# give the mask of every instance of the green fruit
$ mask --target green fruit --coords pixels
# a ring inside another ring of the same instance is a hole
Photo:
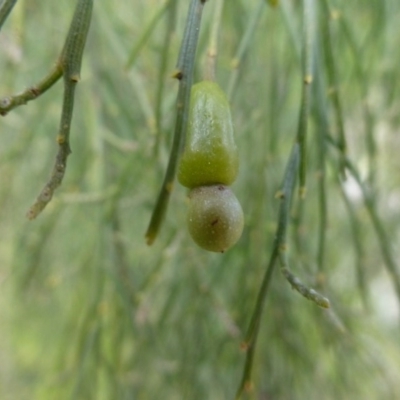
[[[199,187],[191,190],[189,194],[189,207],[187,220],[189,231],[194,241],[201,247],[206,250],[214,252],[224,252],[235,244],[239,239],[242,233],[244,222],[243,212],[240,203],[230,188],[223,185],[212,185]]]
[[[207,185],[218,184],[230,185],[237,178],[239,161],[237,147],[234,140],[232,120],[228,101],[224,93],[214,81],[204,81],[193,85],[191,90],[190,107],[185,147],[181,159],[178,172],[178,180],[184,186],[191,188]]]

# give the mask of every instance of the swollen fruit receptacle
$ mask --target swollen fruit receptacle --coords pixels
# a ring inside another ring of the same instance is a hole
[[[203,81],[192,86],[186,140],[178,171],[178,180],[184,186],[191,188],[207,185],[219,184],[230,185],[237,178],[239,160],[237,147],[234,140],[232,120],[228,101],[224,93],[216,83],[211,81]]]
[[[214,252],[224,252],[235,244],[239,239],[243,230],[244,220],[242,208],[238,200],[229,187],[222,185],[212,185],[199,187],[191,190],[189,194],[189,206],[187,219],[189,231],[194,241],[201,247],[206,250]]]

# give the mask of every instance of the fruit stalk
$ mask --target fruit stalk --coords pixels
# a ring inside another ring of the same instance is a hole
[[[152,244],[156,238],[166,213],[170,196],[172,191],[179,159],[183,148],[187,123],[191,88],[193,79],[194,63],[204,2],[200,0],[192,0],[189,10],[187,22],[178,62],[177,69],[174,75],[179,81],[179,87],[177,101],[177,111],[173,143],[165,177],[157,199],[145,237],[148,245]]]

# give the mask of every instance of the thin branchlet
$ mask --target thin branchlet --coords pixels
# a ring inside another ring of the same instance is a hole
[[[286,247],[286,236],[291,200],[298,172],[300,152],[299,144],[296,142],[289,158],[283,180],[282,188],[279,197],[281,202],[279,211],[278,224],[269,262],[259,291],[248,329],[246,333],[244,345],[242,347],[246,349],[246,360],[241,381],[236,394],[236,399],[239,399],[247,387],[251,386],[251,381],[253,358],[261,321],[262,314],[272,278],[272,274],[278,261],[279,255],[282,249]]]
[[[0,99],[0,115],[5,116],[9,112],[15,108],[19,106],[27,104],[29,101],[34,100],[40,96],[53,86],[63,75],[63,69],[61,64],[58,60],[53,68],[49,72],[42,80],[18,94],[4,97]]]
[[[170,196],[173,188],[178,162],[184,146],[190,97],[190,92],[192,84],[194,67],[194,63],[199,33],[202,13],[204,2],[200,0],[192,0],[189,9],[188,17],[183,40],[179,56],[176,70],[173,77],[179,80],[179,85],[176,110],[177,110],[174,137],[172,147],[165,177],[157,199],[145,237],[147,244],[151,245],[156,238],[165,216]]]
[[[297,291],[304,297],[312,301],[319,306],[323,308],[330,308],[330,303],[328,299],[319,293],[315,290],[304,285],[298,277],[286,266],[287,262],[284,256],[280,256],[281,267],[281,271],[284,276],[291,285],[293,289]]]
[[[297,139],[300,145],[301,152],[299,172],[300,183],[299,186],[300,197],[304,198],[306,194],[306,175],[307,159],[306,150],[307,144],[308,122],[310,111],[310,88],[313,81],[313,61],[314,39],[315,34],[314,27],[315,22],[314,19],[314,0],[303,0],[303,53],[302,57],[303,65],[303,76],[302,99],[300,109],[299,121],[298,126]]]
[[[7,18],[11,12],[17,1],[18,0],[4,0],[0,5],[0,31],[2,27]]]
[[[50,201],[55,191],[61,184],[65,174],[68,156],[71,152],[69,140],[69,137],[74,105],[74,97],[76,85],[80,78],[80,72],[83,53],[90,24],[93,5],[93,0],[78,0],[74,15],[69,30],[60,58],[59,63],[61,65],[64,84],[64,92],[62,112],[57,140],[59,148],[54,167],[51,176],[27,214],[28,219],[35,219]]]

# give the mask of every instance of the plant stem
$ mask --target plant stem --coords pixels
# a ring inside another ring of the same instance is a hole
[[[35,99],[41,95],[54,85],[61,77],[63,74],[63,68],[60,61],[57,61],[52,69],[47,76],[43,78],[40,82],[23,91],[22,93],[15,95],[3,97],[0,101],[0,115],[5,116],[8,112],[17,107],[21,105],[25,105],[28,102]]]
[[[178,60],[177,69],[174,76],[179,80],[179,87],[177,101],[177,112],[174,137],[167,169],[162,186],[157,199],[145,237],[148,245],[152,244],[156,238],[164,218],[172,191],[176,173],[178,162],[184,146],[188,115],[191,88],[193,80],[194,63],[204,2],[203,0],[192,0],[190,6],[182,45]]]
[[[280,255],[281,271],[289,283],[291,284],[292,288],[299,292],[301,295],[311,301],[312,301],[320,307],[325,309],[330,308],[330,303],[328,299],[320,294],[315,290],[304,285],[296,275],[288,268],[287,263],[287,258],[285,254],[281,253]]]
[[[278,225],[269,262],[258,294],[256,303],[246,335],[245,340],[242,346],[246,351],[246,360],[241,382],[237,392],[236,399],[239,399],[245,389],[251,387],[251,377],[253,356],[259,330],[263,310],[270,283],[272,278],[272,274],[281,250],[285,248],[286,244],[286,236],[291,200],[298,171],[299,157],[299,144],[295,143],[287,165],[283,181],[283,187],[280,193],[281,205],[280,205]]]
[[[15,5],[17,1],[18,0],[4,0],[2,4],[0,4],[0,31],[5,21],[9,15]]]
[[[332,36],[332,23],[334,18],[329,6],[328,0],[324,0],[323,4],[324,12],[323,20],[324,34],[324,47],[326,55],[326,62],[329,84],[329,92],[332,97],[332,99],[338,133],[338,145],[341,152],[340,169],[343,178],[345,178],[345,159],[347,150],[347,146],[344,127],[344,122],[342,106],[339,91],[339,84],[337,68],[335,56],[333,49]]]
[[[170,4],[170,0],[164,3],[156,12],[141,35],[136,44],[131,51],[128,57],[125,68],[128,70],[132,67],[135,62],[140,51],[146,44],[151,35],[154,31],[157,25],[161,18],[164,14],[167,8]]]
[[[306,192],[307,144],[308,122],[310,111],[311,84],[313,81],[313,63],[315,42],[314,37],[314,32],[315,28],[314,23],[314,11],[315,5],[313,0],[303,0],[303,32],[301,40],[296,40],[296,32],[287,13],[286,7],[282,9],[288,24],[295,47],[301,58],[302,64],[302,91],[297,133],[297,141],[300,146],[300,159],[299,176],[300,180],[299,191],[300,200],[297,205],[296,220],[295,219],[296,231],[296,246],[299,254],[303,254],[303,242],[301,236],[304,213],[304,204],[302,200],[305,198]],[[301,42],[301,45],[296,43]]]
[[[368,187],[362,181],[356,168],[350,160],[346,158],[346,166],[356,180],[362,191],[366,208],[367,208],[369,214],[377,236],[378,242],[380,246],[383,259],[389,274],[391,276],[396,293],[399,304],[400,304],[400,273],[394,259],[390,245],[390,241],[387,236],[381,220],[376,209],[376,200],[374,195]]]
[[[281,267],[281,271],[292,287],[305,297],[323,308],[330,308],[329,300],[313,289],[307,287],[289,270],[286,256],[287,248],[287,231],[289,220],[292,198],[299,169],[300,153],[300,144],[296,141],[293,147],[291,155],[287,164],[283,182],[283,187],[279,194],[281,201],[278,220],[278,225],[269,262],[258,294],[256,303],[246,335],[242,346],[246,351],[246,359],[242,379],[236,394],[236,399],[239,399],[245,390],[252,387],[251,381],[252,365],[256,343],[260,327],[261,319],[264,306],[272,276],[273,271],[277,261],[279,260]]]
[[[377,237],[384,263],[391,278],[394,286],[398,302],[400,305],[400,272],[393,256],[391,246],[382,222],[376,209],[376,198],[372,189],[362,180],[356,167],[349,158],[345,159],[347,169],[355,179],[361,190],[363,195],[365,205],[369,215]],[[339,149],[339,146],[331,136],[327,136],[327,141],[337,149]]]
[[[66,169],[67,157],[71,153],[69,141],[69,136],[74,104],[74,97],[76,85],[80,79],[80,73],[82,58],[91,19],[93,4],[93,0],[78,0],[74,15],[69,30],[63,50],[60,57],[60,64],[62,68],[64,83],[64,93],[62,113],[57,141],[59,145],[59,149],[50,179],[42,190],[34,204],[32,205],[27,214],[28,219],[33,220],[44,209],[51,199],[55,190],[62,182]]]
[[[326,87],[324,84],[322,71],[317,68],[314,90],[316,100],[315,105],[315,111],[316,123],[318,127],[316,134],[317,143],[318,143],[317,149],[318,169],[317,174],[318,182],[319,212],[320,216],[319,220],[318,239],[318,245],[316,259],[318,271],[317,282],[318,286],[322,287],[324,281],[325,259],[326,235],[328,220],[328,211],[326,185],[326,136],[329,132],[328,109],[325,93],[326,93]]]
[[[262,15],[262,11],[264,10],[265,6],[265,0],[260,0],[258,6],[254,10],[250,16],[248,25],[240,43],[239,44],[237,51],[232,61],[232,70],[229,81],[228,85],[227,94],[228,99],[231,99],[236,86],[240,70],[240,67],[244,57],[247,50],[252,44],[254,33],[257,26]]]
[[[300,167],[299,174],[300,182],[299,189],[301,198],[305,196],[306,188],[306,162],[307,158],[306,153],[308,123],[308,119],[310,111],[310,87],[313,80],[313,74],[312,67],[315,29],[314,16],[314,9],[315,7],[314,0],[303,0],[303,53],[302,57],[303,61],[303,78],[302,97],[297,136],[297,140],[300,145]]]
[[[377,149],[374,132],[375,119],[370,107],[368,99],[369,89],[370,85],[366,67],[367,63],[363,60],[361,48],[357,43],[351,27],[352,23],[346,17],[343,11],[336,8],[335,14],[338,15],[337,20],[341,27],[344,36],[347,41],[354,60],[355,68],[355,78],[358,82],[362,99],[360,103],[362,107],[367,151],[368,157],[368,183],[372,185],[374,184],[376,172],[376,165]],[[332,0],[326,0],[329,7]],[[336,4],[336,0],[332,2]]]
[[[224,4],[224,0],[215,0],[215,9],[210,36],[208,49],[207,56],[207,60],[205,78],[209,80],[215,80],[216,70],[216,64],[218,52],[218,38],[221,25],[221,21],[223,8]]]
[[[356,268],[358,289],[360,293],[361,297],[365,310],[370,310],[370,306],[368,293],[367,288],[367,279],[364,266],[365,262],[365,256],[364,247],[362,241],[362,231],[360,226],[360,222],[357,216],[353,206],[344,188],[338,175],[337,182],[344,202],[346,207],[348,211],[349,221],[351,228],[353,241],[356,258]]]
[[[164,92],[166,72],[167,70],[172,38],[175,29],[177,9],[178,0],[169,0],[167,7],[167,26],[161,53],[160,61],[160,66],[158,72],[158,80],[156,96],[155,116],[156,126],[156,136],[154,150],[154,154],[158,156],[161,142],[162,124],[162,103]]]

